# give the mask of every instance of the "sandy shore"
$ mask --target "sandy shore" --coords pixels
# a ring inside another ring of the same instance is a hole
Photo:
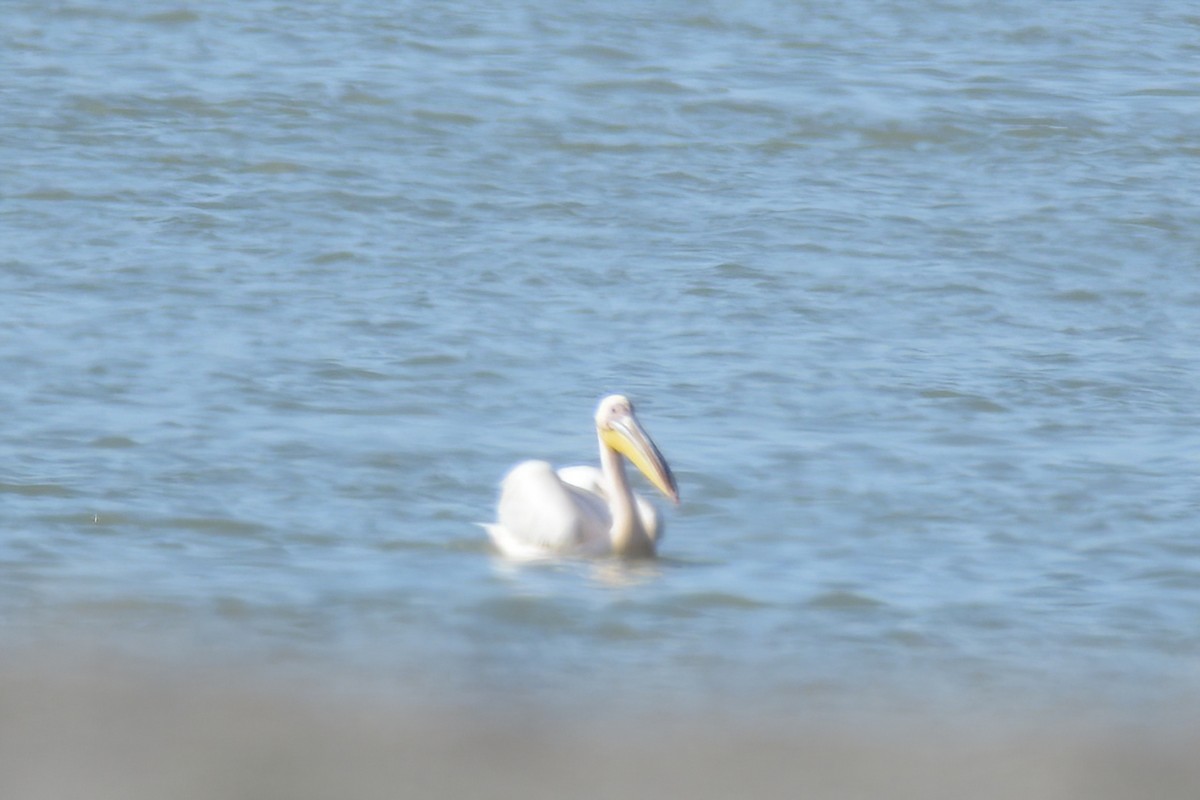
[[[0,664],[0,797],[9,800],[164,800],[231,798],[655,798],[987,798],[1122,800],[1133,797],[1192,800],[1200,795],[1200,726],[1100,723],[1061,718],[1019,721],[891,718],[874,722],[729,721],[714,714],[651,714],[586,720],[542,710],[465,707],[389,697],[385,699],[226,672],[175,670],[165,674],[108,662],[67,667],[57,658],[52,666],[33,660]]]

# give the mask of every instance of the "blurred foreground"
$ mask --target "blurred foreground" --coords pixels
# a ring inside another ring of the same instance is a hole
[[[555,798],[726,797],[887,798],[1200,798],[1200,731],[1186,724],[1141,725],[1048,717],[1036,720],[910,718],[899,715],[881,721],[778,720],[759,724],[694,713],[583,720],[544,709],[471,708],[396,698],[377,699],[356,691],[242,677],[231,671],[156,671],[111,660],[77,662],[69,671],[56,659],[0,661],[0,796],[6,800],[121,799],[487,797]]]

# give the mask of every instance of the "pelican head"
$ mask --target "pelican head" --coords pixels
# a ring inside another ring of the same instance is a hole
[[[653,441],[638,421],[631,401],[623,395],[611,395],[601,400],[596,412],[595,423],[600,440],[606,446],[628,458],[656,488],[675,503],[680,503],[675,479],[668,465]]]

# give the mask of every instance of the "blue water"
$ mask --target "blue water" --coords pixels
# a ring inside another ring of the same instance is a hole
[[[1189,5],[755,3],[730,8],[617,4],[594,10],[528,2],[516,6],[234,3],[118,9],[106,3],[14,3],[0,24],[5,113],[0,118],[0,410],[0,632],[12,649],[64,644],[115,649],[136,659],[229,662],[408,692],[585,703],[720,703],[752,709],[856,708],[885,700],[1047,705],[1076,699],[1142,710],[1194,696],[1200,677],[1200,542],[1197,538],[1200,115],[1200,18]],[[657,562],[511,567],[492,555],[476,522],[491,520],[499,478],[521,458],[594,464],[593,404],[612,390],[628,393],[678,476],[682,498]]]

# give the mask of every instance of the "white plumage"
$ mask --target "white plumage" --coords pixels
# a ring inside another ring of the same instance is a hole
[[[638,421],[629,400],[619,394],[602,399],[595,416],[600,451],[601,469],[589,466],[572,466],[555,471],[548,462],[535,460],[521,462],[511,469],[502,482],[496,522],[484,526],[497,549],[507,557],[524,560],[561,556],[598,556],[612,554],[633,557],[652,556],[663,532],[655,508],[644,498],[634,495],[629,486],[622,457],[628,457],[658,489],[677,503],[678,495],[674,477],[658,449]]]

